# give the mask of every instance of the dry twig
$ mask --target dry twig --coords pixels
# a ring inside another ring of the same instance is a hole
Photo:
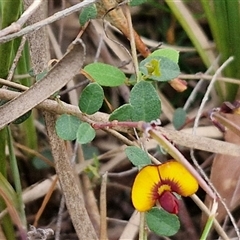
[[[33,1],[33,2],[28,8],[21,16],[17,21],[13,23],[9,26],[5,28],[0,31],[0,38],[9,34],[12,33],[18,32],[26,22],[33,13],[37,10],[44,0],[39,0],[37,1]]]
[[[73,13],[78,11],[84,7],[96,2],[96,0],[86,0],[73,6],[58,12],[51,16],[45,19],[28,26],[17,32],[6,36],[0,37],[0,43],[4,43],[9,41],[15,38],[20,37],[24,35],[28,34],[41,28],[50,24],[67,16]]]

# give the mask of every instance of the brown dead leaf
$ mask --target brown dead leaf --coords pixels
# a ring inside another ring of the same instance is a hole
[[[238,207],[240,202],[240,174],[239,176],[240,168],[240,161],[239,157],[233,157],[233,156],[217,154],[214,159],[211,172],[210,179],[213,184],[226,203],[226,204],[231,211]],[[234,143],[240,146],[240,139],[234,132],[227,129],[224,137],[226,142]],[[224,219],[226,215],[226,211],[222,204],[219,202],[218,214],[216,218],[220,223]],[[225,114],[224,117],[236,124],[240,124],[240,116],[236,114]],[[208,196],[207,196],[205,201],[208,206],[210,200]]]
[[[169,83],[176,91],[181,92],[185,91],[187,89],[187,85],[186,81],[183,80],[178,78],[176,78],[170,81],[169,82]]]

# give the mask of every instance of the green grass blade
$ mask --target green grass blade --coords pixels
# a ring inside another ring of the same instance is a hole
[[[37,150],[37,136],[36,129],[34,125],[34,118],[32,113],[31,116],[20,125],[21,135],[22,133],[23,139],[23,143],[29,148],[35,150]],[[29,48],[27,43],[26,43],[23,50],[22,55],[18,62],[16,70],[16,74],[26,74],[28,73],[30,69],[30,65]],[[24,85],[29,87],[31,84],[31,79],[29,78],[25,78],[20,80],[20,83]],[[14,43],[15,47],[15,51],[16,53],[18,49],[20,44],[20,39]]]
[[[240,40],[240,25],[239,27],[240,19],[240,5],[239,1],[235,0],[230,0],[232,1],[226,1],[227,11],[228,26],[227,27],[229,34],[228,33],[229,47],[228,49],[229,53],[229,57],[230,55],[234,56],[234,60],[232,64],[225,70],[228,70],[227,76],[230,77],[240,78],[240,70],[239,66],[240,58],[240,50],[239,46]],[[238,86],[233,84],[229,84],[228,87],[229,91],[228,92],[227,99],[232,100],[230,101],[234,100],[238,90]]]
[[[2,29],[8,26],[13,22],[17,20],[21,11],[22,1],[20,0],[10,0],[6,1],[0,1],[0,28]],[[0,78],[6,78],[7,76],[13,60],[14,44],[14,40],[0,45]],[[6,158],[5,154],[6,136],[6,129],[2,129],[0,135],[0,154],[1,160],[0,167],[0,171],[5,178],[6,176]],[[15,239],[15,233],[13,225],[9,215],[6,215],[1,221],[2,227],[5,234],[6,239],[12,240]],[[2,199],[0,202],[0,209],[3,210],[7,206]]]
[[[231,56],[234,56],[234,60],[224,71],[224,75],[228,77],[240,78],[240,70],[239,66],[240,56],[240,50],[239,46],[240,38],[240,29],[239,25],[240,19],[240,4],[238,0],[233,0],[229,1],[227,0],[215,1],[217,0],[211,2],[202,0],[201,2],[203,7],[210,26],[211,31],[218,50],[221,55],[222,63]],[[222,101],[223,100],[233,101],[234,100],[238,90],[238,86],[234,84],[226,83],[225,82],[224,87],[218,88],[219,93],[223,95]]]
[[[18,0],[9,0],[7,1],[0,1],[1,19],[0,21],[1,25],[1,29],[2,29],[10,25],[10,24],[18,19],[21,8],[22,1]],[[13,45],[13,41],[9,41],[11,42],[0,44],[0,53],[1,59],[4,59],[4,61],[0,61],[0,77],[2,78],[6,78],[8,74],[8,71],[11,65],[12,61]]]
[[[18,230],[19,235],[20,233],[21,239],[26,239],[26,227],[23,227],[23,225],[19,217],[19,214],[17,210],[17,203],[18,205],[17,195],[15,191],[11,185],[5,177],[0,173],[0,195],[4,201],[5,205],[6,204],[9,216],[11,217],[11,221],[14,222],[15,226],[19,229]],[[16,239],[15,236],[14,238],[10,238],[12,239]],[[11,239],[8,237],[7,235],[7,239]]]
[[[7,129],[7,139],[9,151],[10,164],[12,172],[14,183],[17,195],[17,200],[18,212],[19,210],[21,220],[23,225],[25,226],[27,225],[25,213],[24,209],[24,205],[22,197],[22,192],[21,181],[18,167],[17,162],[15,155],[13,144],[13,142],[10,128],[8,126]]]
[[[172,12],[175,16],[185,31],[192,42],[203,61],[206,66],[209,67],[215,59],[215,57],[212,50],[211,49],[210,43],[207,38],[205,34],[202,30],[199,25],[194,18],[183,2],[179,0],[178,1],[166,0],[165,2],[167,3]]]
[[[214,223],[215,218],[218,206],[218,203],[215,201],[214,200],[212,207],[211,206],[211,211],[207,221],[203,230],[202,234],[200,238],[201,240],[205,240],[207,239],[211,229]],[[224,231],[223,233],[225,234]]]
[[[6,166],[6,156],[5,152],[6,142],[6,129],[2,129],[1,131],[0,129],[0,171],[5,178],[7,173]]]

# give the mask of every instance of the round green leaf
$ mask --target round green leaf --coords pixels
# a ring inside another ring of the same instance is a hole
[[[175,78],[180,74],[180,70],[178,64],[166,57],[160,56],[150,56],[140,62],[140,70],[143,74],[145,78],[158,81],[163,82],[171,80]]]
[[[179,57],[179,51],[176,50],[171,48],[163,48],[165,49],[161,49],[155,50],[152,54],[151,52],[150,56],[160,56],[165,57],[173,61],[173,62],[178,63]]]
[[[91,142],[95,137],[95,131],[91,126],[90,124],[86,123],[81,123],[78,128],[77,133],[77,141],[81,144],[85,144]]]
[[[178,130],[179,129],[184,125],[186,121],[187,115],[184,109],[182,108],[177,108],[174,113],[173,118],[173,126],[176,127],[174,128]]]
[[[102,87],[97,83],[91,83],[87,86],[86,86],[82,92],[82,93],[79,100],[79,107],[81,111],[87,114],[93,114],[98,111],[101,107],[104,99],[104,93]]]
[[[81,26],[82,26],[87,22],[92,19],[96,18],[97,16],[97,9],[95,4],[90,4],[92,5],[89,5],[85,7],[84,7],[79,16],[79,21]]]
[[[152,208],[151,210],[146,213],[146,221],[148,226],[150,230],[158,235],[163,236],[171,236],[175,235],[178,231],[180,227],[180,223],[178,218],[177,215],[168,213],[162,209],[156,208]]]
[[[126,78],[125,74],[122,71],[115,67],[107,64],[101,63],[92,63],[86,66],[85,65],[84,71],[95,81],[102,86],[106,86],[113,87],[123,85]]]
[[[131,119],[132,110],[132,106],[129,104],[125,104],[121,106],[112,112],[109,118],[109,121],[117,120],[120,121],[126,121]]]
[[[79,125],[82,122],[76,117],[71,115],[65,114],[63,114],[57,119],[56,124],[56,129],[57,135],[61,138],[65,140],[74,140],[76,139],[76,135]]]
[[[147,165],[151,164],[151,161],[147,153],[141,149],[135,146],[128,146],[125,150],[125,152],[127,156],[132,163],[134,165],[140,168],[141,168]]]
[[[140,120],[148,122],[159,118],[161,111],[161,103],[158,95],[155,89],[151,83],[150,82],[142,81],[138,82],[140,83],[135,84],[135,85],[132,89],[130,95],[130,104],[131,104],[133,108],[132,115],[132,121],[140,121]]]

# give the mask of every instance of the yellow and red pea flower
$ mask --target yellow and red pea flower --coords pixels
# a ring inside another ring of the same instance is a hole
[[[160,165],[149,165],[142,168],[137,175],[134,181],[132,189],[132,201],[135,209],[141,212],[148,211],[154,206],[159,204],[162,208],[168,212],[173,214],[177,214],[179,207],[178,200],[174,193],[186,197],[191,195],[195,193],[198,189],[198,182],[184,166],[175,160],[171,160],[167,162]]]

